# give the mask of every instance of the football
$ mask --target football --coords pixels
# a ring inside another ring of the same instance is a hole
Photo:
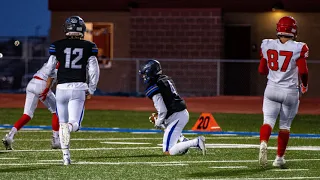
[[[156,113],[152,113],[150,117],[149,115],[149,121],[154,124],[155,124],[155,120],[158,118],[158,114]]]

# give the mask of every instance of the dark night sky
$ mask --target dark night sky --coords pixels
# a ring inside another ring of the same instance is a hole
[[[0,31],[0,36],[19,36],[36,35],[36,27],[39,26],[38,35],[47,35],[50,27],[50,12],[48,9],[48,0],[1,0],[0,11],[0,20],[1,24]]]

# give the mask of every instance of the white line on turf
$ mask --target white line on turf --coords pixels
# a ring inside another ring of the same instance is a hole
[[[273,169],[269,171],[280,171],[278,172],[287,171],[307,171],[310,169]]]
[[[40,162],[62,162],[62,159],[58,160],[37,160]],[[75,160],[73,159],[72,159],[73,161]]]
[[[108,144],[113,144],[128,145],[138,145],[149,144],[153,144],[151,143],[147,143],[133,142],[114,142],[110,141],[112,142],[101,142],[99,143]]]
[[[253,144],[206,144],[206,147],[209,148],[242,148],[240,149],[249,148],[259,148],[260,146],[261,145]],[[299,150],[314,151],[318,151],[320,150],[320,146],[290,146],[286,149],[289,150]],[[268,149],[277,149],[277,147],[268,147]]]
[[[113,150],[135,150],[152,149],[163,149],[160,147],[124,147],[122,148],[84,148],[72,149],[69,150],[73,151],[96,151]],[[8,152],[12,153],[10,152],[49,152],[60,151],[62,150],[54,149],[43,149],[39,150],[15,150],[11,151],[5,150],[0,150],[0,152],[8,153]]]
[[[287,179],[292,180],[296,180],[313,179],[319,179],[319,177],[278,177],[262,178],[257,177],[255,178],[224,178],[208,179],[204,179],[207,180],[289,180]],[[202,179],[191,179],[194,180],[204,180]],[[181,180],[186,180],[184,179],[178,179]],[[188,180],[190,180],[189,178]]]
[[[5,158],[0,158],[0,160],[11,160],[20,159],[18,158],[9,158],[3,157]]]
[[[158,134],[158,132],[131,132],[131,134]]]
[[[186,166],[189,164],[183,164],[179,163],[181,164],[153,164],[150,166]]]
[[[249,168],[246,166],[213,166],[208,168],[219,169],[240,169]]]
[[[117,140],[160,140],[163,138],[75,138],[70,140],[75,141],[100,141]],[[32,139],[15,139],[15,141],[50,141],[53,139],[38,139],[40,140]]]
[[[213,160],[211,161],[181,161],[153,162],[142,162],[138,161],[128,162],[93,162],[83,161],[73,162],[73,164],[96,165],[139,165],[137,164],[143,165],[162,164],[192,164],[211,163],[242,163],[240,162],[247,163],[257,163],[257,160]],[[55,163],[62,160],[39,160],[39,162],[37,163],[28,163],[30,162],[24,163],[6,163],[0,164],[0,166],[14,166],[29,165],[33,165],[52,164],[60,164],[60,161],[59,163]],[[289,160],[292,161],[311,161],[314,159],[292,159],[294,160]],[[318,159],[316,160],[320,160],[320,159]],[[269,161],[274,161],[272,160],[271,160]]]

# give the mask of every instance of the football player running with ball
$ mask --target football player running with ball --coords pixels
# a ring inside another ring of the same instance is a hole
[[[261,59],[259,67],[259,74],[267,75],[268,81],[264,94],[263,108],[264,120],[260,130],[260,143],[259,164],[263,167],[267,166],[267,144],[278,115],[280,114],[277,155],[273,163],[273,166],[278,167],[282,167],[286,164],[284,157],[289,138],[291,124],[298,111],[299,101],[299,89],[302,94],[306,93],[308,89],[308,70],[306,61],[309,51],[307,44],[295,41],[297,34],[297,22],[293,17],[287,16],[281,18],[277,24],[277,39],[266,39],[262,41],[261,48]],[[299,79],[302,81],[299,87]]]
[[[163,151],[165,155],[176,155],[183,154],[191,147],[197,147],[201,150],[204,156],[206,152],[205,143],[205,138],[201,136],[191,140],[185,139],[181,134],[182,131],[189,119],[189,114],[186,108],[185,102],[179,95],[174,84],[173,80],[169,77],[163,74],[160,63],[156,60],[149,60],[142,66],[139,72],[142,77],[145,84],[148,84],[145,92],[146,96],[152,100],[157,111],[157,116],[150,118],[154,122],[154,126],[158,129],[164,129],[163,144]],[[179,140],[183,142],[177,143],[180,137],[186,140]]]
[[[98,49],[94,42],[87,41],[82,39],[86,30],[85,23],[81,17],[77,16],[71,16],[64,22],[64,30],[66,38],[55,42],[51,44],[49,49],[50,55],[47,65],[53,70],[55,65],[59,62],[59,66],[57,76],[56,100],[57,102],[57,113],[59,118],[60,126],[59,134],[63,156],[63,161],[64,165],[69,165],[71,162],[69,149],[70,143],[70,132],[78,131],[81,126],[82,118],[83,120],[85,100],[90,99],[96,89],[99,78],[99,68],[96,56],[98,52]]]

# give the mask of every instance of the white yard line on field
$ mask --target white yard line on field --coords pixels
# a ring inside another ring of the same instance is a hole
[[[242,149],[247,148],[258,148],[261,146],[257,144],[206,144],[206,147],[209,148],[238,148]],[[314,151],[318,151],[320,150],[320,146],[288,146],[287,150],[299,150]],[[277,147],[268,147],[268,149],[277,149]]]
[[[40,162],[62,162],[62,159],[58,160],[37,160]],[[73,159],[72,159],[73,161],[75,160]]]
[[[81,161],[73,161],[73,164],[90,165],[152,165],[165,164],[169,165],[174,164],[191,164],[212,163],[257,163],[258,160],[214,160],[210,161],[157,161],[150,162],[142,161],[144,162],[139,161],[123,162],[101,162]],[[0,164],[0,166],[15,166],[34,165],[44,165],[49,164],[47,165],[56,164],[61,164],[61,160],[54,159],[52,160],[39,160],[39,162],[35,163],[6,163]],[[310,161],[315,160],[319,161],[320,159],[294,159],[288,161]],[[247,166],[224,166],[227,167],[231,167],[236,168],[236,167],[240,168],[244,168]],[[281,169],[282,172],[285,169]],[[216,167],[212,167],[210,168],[214,168]],[[291,170],[294,171],[294,169]],[[274,160],[269,160],[272,161]]]
[[[52,132],[52,130],[40,130],[42,129],[38,130],[34,130],[30,129],[30,130],[23,129],[18,132],[20,133],[41,133],[39,132],[44,133]],[[7,133],[11,130],[9,129],[1,129],[0,127],[0,132],[5,132]]]
[[[0,158],[0,160],[15,160],[20,158],[9,158],[3,157],[5,158]]]
[[[209,167],[207,168],[218,169],[240,169],[249,168],[246,166],[211,166],[213,167]]]
[[[313,179],[319,179],[319,177],[276,177],[264,178],[260,178],[256,177],[258,178],[224,178],[208,179],[204,179],[207,180],[296,180]],[[190,180],[204,180],[202,179],[187,179]],[[178,179],[181,180],[187,180],[185,179]]]
[[[153,164],[150,166],[186,166],[189,164],[184,164],[178,163],[180,164]]]
[[[100,141],[117,140],[160,140],[164,138],[73,138],[75,139],[71,139],[71,141]],[[15,139],[15,141],[50,141],[53,139],[38,139],[40,140],[32,139]]]
[[[128,145],[138,145],[149,144],[153,144],[151,143],[147,143],[133,142],[115,142],[109,141],[111,142],[101,142],[99,143],[108,144],[113,144]]]
[[[269,171],[277,171],[281,172],[286,171],[307,171],[310,169],[273,169]]]
[[[132,134],[158,134],[158,132],[129,132]]]
[[[85,148],[69,149],[72,151],[96,151],[113,150],[135,150],[152,149],[163,149],[160,147],[124,147],[120,148]],[[17,152],[49,152],[60,151],[62,150],[54,149],[43,149],[39,150],[15,150],[11,151],[5,150],[0,150],[0,152],[8,153]]]

